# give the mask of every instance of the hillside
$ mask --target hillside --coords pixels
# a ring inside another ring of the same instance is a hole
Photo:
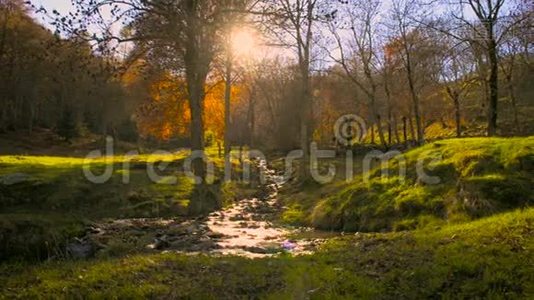
[[[340,179],[327,185],[307,187],[293,194],[293,190],[289,189],[283,199],[288,209],[282,216],[287,222],[312,226],[323,229],[370,232],[407,230],[424,227],[430,224],[439,225],[464,222],[501,212],[531,205],[534,200],[532,189],[534,174],[534,138],[475,138],[446,140],[433,143],[410,151],[403,155],[406,167],[406,176],[399,177],[399,159],[392,159],[387,171],[391,176],[381,177],[381,169],[377,167],[370,172],[369,182],[365,183],[361,175],[348,183]],[[438,184],[427,184],[417,178],[417,161],[421,161],[427,175],[439,178]]]

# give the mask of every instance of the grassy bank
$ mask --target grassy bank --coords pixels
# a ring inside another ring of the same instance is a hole
[[[183,165],[188,151],[182,151],[174,154],[144,155],[129,157],[118,155],[106,158],[88,159],[73,157],[33,156],[0,156],[0,261],[10,259],[21,258],[33,260],[41,260],[53,256],[62,256],[65,242],[71,238],[83,235],[86,227],[93,222],[99,222],[109,219],[162,217],[185,217],[188,211],[187,207],[194,191],[193,181],[185,175]],[[213,185],[225,205],[254,193],[251,187],[235,183]],[[97,175],[105,174],[106,167],[111,169],[109,179],[101,183],[93,183],[84,176],[84,168]],[[215,149],[209,149],[208,154],[215,165],[217,176],[222,176],[223,160],[217,157]],[[148,176],[147,167],[150,163],[154,164],[155,172],[158,178]]]
[[[281,218],[288,223],[308,225],[324,229],[373,232],[380,231],[399,231],[420,228],[430,225],[443,225],[449,223],[460,223],[520,207],[526,207],[534,202],[532,187],[534,175],[534,138],[481,138],[455,139],[436,142],[410,151],[403,155],[403,160],[397,158],[391,160],[389,166],[384,169],[390,174],[383,177],[378,162],[374,162],[375,168],[370,172],[369,180],[365,181],[361,171],[362,157],[355,159],[357,177],[348,183],[341,178],[324,185],[299,186],[297,190],[289,188],[283,198],[288,208]],[[417,171],[419,162],[422,170],[436,181],[429,183],[422,180]],[[406,164],[406,176],[399,176],[399,168]]]
[[[250,260],[245,258],[192,256],[170,253],[154,255],[138,255],[112,259],[77,262],[52,262],[29,266],[23,264],[2,266],[0,274],[0,297],[64,297],[68,298],[93,297],[212,298],[230,298],[243,297],[279,299],[284,298],[371,298],[375,299],[394,298],[423,298],[432,297],[461,298],[486,297],[507,298],[528,297],[534,295],[534,273],[531,267],[534,260],[534,208],[497,215],[462,225],[449,226],[436,230],[417,230],[412,232],[352,235],[329,240],[318,253],[311,256],[299,257],[284,256],[276,258]]]

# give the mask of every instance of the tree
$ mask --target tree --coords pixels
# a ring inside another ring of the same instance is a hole
[[[442,66],[441,79],[445,80],[443,83],[447,97],[451,100],[454,108],[454,117],[456,129],[456,137],[462,137],[462,111],[461,107],[462,99],[468,95],[478,78],[474,77],[476,65],[474,58],[469,50],[469,46],[464,43],[457,44],[452,40],[450,38],[444,37],[448,42],[446,49],[440,59]]]
[[[220,37],[225,29],[225,16],[237,1],[229,0],[210,0],[200,1],[194,0],[174,1],[170,3],[164,0],[75,0],[76,7],[82,19],[76,21],[59,19],[60,28],[74,34],[85,36],[88,29],[95,24],[105,29],[100,33],[96,33],[91,36],[91,40],[95,40],[101,45],[113,43],[132,42],[163,68],[182,75],[187,86],[187,95],[191,117],[190,137],[192,151],[204,153],[204,127],[203,115],[206,81],[211,69],[211,65],[217,52],[221,50]],[[216,203],[206,203],[201,199],[194,199],[190,206],[190,214],[197,214],[213,209]],[[203,160],[196,159],[193,164],[193,171],[198,178],[206,179],[206,169]],[[113,25],[121,22],[127,25],[126,36],[114,33]],[[111,11],[112,18],[105,20],[103,11],[107,8]]]
[[[299,94],[300,111],[298,116],[300,123],[300,146],[303,151],[304,157],[303,156],[304,163],[302,168],[300,168],[302,178],[305,179],[309,178],[309,171],[306,165],[309,161],[311,136],[313,132],[312,127],[313,127],[312,96],[310,88],[310,77],[312,61],[312,49],[314,42],[314,29],[315,23],[325,19],[330,13],[325,7],[321,7],[319,0],[264,0],[262,6],[263,10],[256,13],[261,15],[264,19],[263,26],[264,31],[268,34],[275,40],[274,44],[291,49],[296,53],[298,70]]]
[[[225,165],[228,170],[231,164],[229,155],[231,151],[231,142],[230,140],[231,134],[230,130],[231,126],[231,106],[232,84],[234,80],[234,62],[236,58],[234,54],[234,40],[236,27],[241,25],[243,22],[243,14],[238,12],[246,8],[246,1],[238,4],[236,0],[231,7],[228,8],[232,11],[226,14],[226,29],[223,35],[224,41],[223,55],[224,59],[224,68],[223,75],[225,83],[224,108],[224,123],[225,127],[224,138],[224,147]]]
[[[518,18],[510,18],[514,9],[512,1],[500,0],[451,0],[451,5],[456,5],[456,9],[451,9],[450,16],[453,21],[458,21],[459,25],[456,31],[448,30],[443,30],[460,41],[470,41],[483,49],[485,58],[488,65],[489,73],[485,80],[488,88],[487,101],[487,132],[488,136],[493,136],[497,134],[498,103],[499,97],[499,49],[502,43],[504,36],[522,23],[530,18],[531,13],[527,13]],[[470,18],[464,13],[469,10],[475,15],[475,19]]]
[[[382,77],[384,90],[386,99],[388,119],[388,141],[390,145],[392,142],[392,137],[394,136],[397,144],[401,144],[401,140],[399,136],[397,118],[397,113],[393,114],[392,91],[392,81],[394,73],[393,65],[391,61],[385,53],[384,54],[383,60]]]
[[[298,140],[300,120],[294,116],[298,116],[300,111],[300,92],[299,87],[300,83],[297,78],[298,70],[291,60],[285,57],[276,57],[276,58],[259,61],[248,68],[248,72],[249,90],[254,90],[254,126],[255,142],[256,146],[262,146],[270,149],[287,150],[292,150],[299,146],[300,141]]]
[[[389,17],[391,21],[390,26],[395,35],[394,40],[397,46],[406,76],[413,106],[412,110],[414,115],[416,124],[417,140],[418,144],[424,143],[424,128],[421,110],[421,101],[416,81],[416,68],[417,62],[414,57],[414,51],[421,39],[421,26],[417,19],[425,18],[426,12],[425,7],[417,0],[395,0],[392,4]]]
[[[371,122],[372,126],[377,125],[381,144],[388,147],[381,124],[377,101],[377,95],[379,84],[376,78],[382,68],[377,49],[376,44],[378,34],[377,29],[378,19],[381,7],[381,2],[376,0],[367,0],[365,1],[349,1],[342,6],[341,21],[340,17],[333,19],[329,27],[335,39],[336,49],[339,54],[338,58],[331,50],[329,52],[332,59],[341,65],[350,81],[363,91],[367,95]],[[346,33],[350,37],[346,43],[340,34],[339,30]],[[388,113],[388,123],[391,124],[391,113]]]
[[[72,110],[69,106],[65,106],[62,116],[58,125],[58,134],[63,137],[66,141],[70,143],[72,138],[76,137],[77,133],[77,128],[74,116]]]
[[[0,65],[3,71],[0,75],[0,130],[26,130],[30,135],[35,127],[42,127],[55,130],[60,134],[65,110],[69,109],[73,123],[82,128],[86,127],[94,133],[105,134],[107,125],[114,127],[130,117],[123,105],[127,101],[120,82],[111,71],[116,61],[105,56],[92,54],[89,43],[75,37],[61,38],[35,22],[29,14],[33,11],[39,12],[45,10],[14,0],[0,1]]]
[[[508,94],[508,97],[512,106],[513,115],[514,131],[518,133],[522,131],[519,119],[518,98],[516,90],[516,86],[517,82],[516,77],[520,75],[520,64],[530,65],[528,46],[532,44],[532,34],[529,33],[532,27],[532,20],[534,4],[530,4],[530,8],[527,3],[518,5],[517,9],[510,17],[509,23],[516,24],[515,28],[506,31],[501,38],[501,45],[499,53],[499,66],[502,73]]]
[[[471,8],[482,24],[485,31],[482,35],[482,39],[485,45],[490,66],[490,74],[488,80],[490,92],[488,110],[488,136],[492,136],[496,134],[497,126],[498,87],[498,60],[497,39],[495,35],[495,28],[499,15],[501,9],[505,2],[505,0],[467,0],[466,2]]]

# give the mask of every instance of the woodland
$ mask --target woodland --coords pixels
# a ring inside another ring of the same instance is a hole
[[[521,0],[33,0],[0,0],[0,299],[66,298],[245,299],[380,299],[468,298],[527,299],[534,297],[534,2]]]

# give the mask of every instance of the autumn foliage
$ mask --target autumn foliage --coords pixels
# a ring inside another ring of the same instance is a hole
[[[149,89],[149,96],[138,109],[136,115],[137,124],[140,135],[145,138],[149,137],[164,141],[179,137],[188,137],[190,130],[191,115],[187,98],[187,87],[185,82],[180,78],[168,73],[162,75],[151,83]],[[222,139],[225,127],[224,122],[224,99],[225,87],[224,82],[217,82],[205,87],[206,95],[204,103],[204,120],[206,132],[211,132],[218,139]],[[241,88],[235,85],[232,89],[232,105],[238,105],[240,101]]]

